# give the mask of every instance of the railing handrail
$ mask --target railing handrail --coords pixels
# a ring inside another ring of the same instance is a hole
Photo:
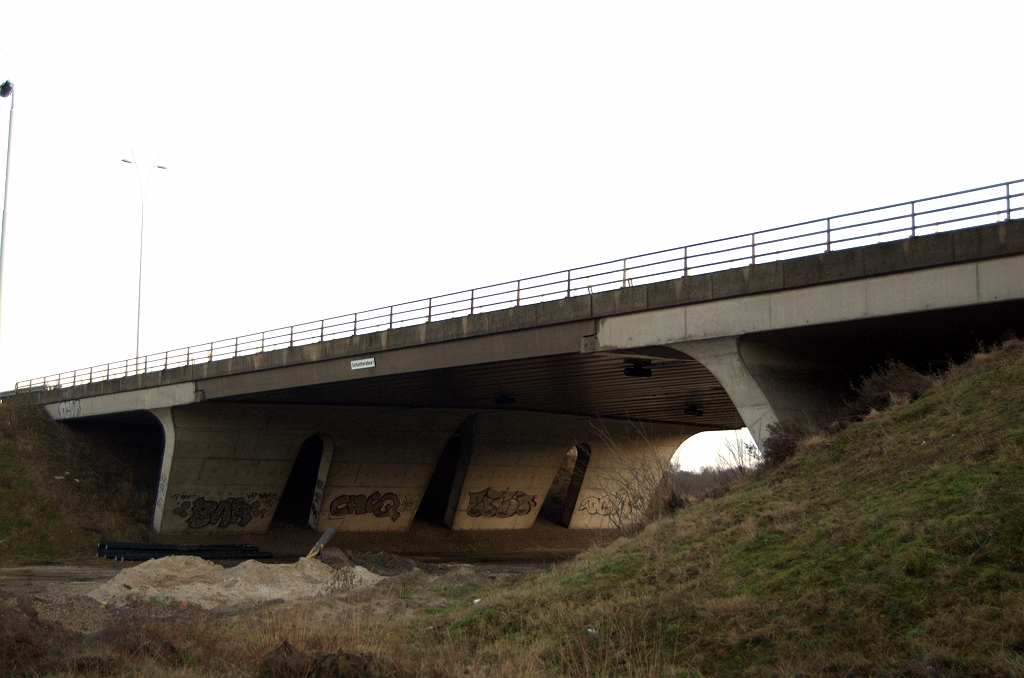
[[[993,217],[1009,219],[1024,208],[1011,203],[1024,193],[1013,193],[1010,187],[1024,182],[1020,179],[770,228],[522,278],[261,331],[18,382],[13,393],[59,388],[135,375],[332,340],[358,334],[410,326],[473,313],[498,306],[516,307],[585,293],[627,287],[640,279],[685,277],[698,270],[733,268],[808,250],[830,251],[837,245],[847,245],[907,232],[910,239],[924,229],[956,224]],[[936,200],[997,189],[1005,187],[1005,194],[921,211],[917,207]],[[917,221],[932,215],[994,203],[1005,202],[1003,209],[922,224]],[[833,226],[833,221],[910,206],[910,212],[854,223]],[[766,240],[757,237],[824,223],[825,230],[800,232]],[[850,235],[849,231],[882,224],[887,228]],[[738,244],[707,251],[694,250],[734,242]],[[891,228],[894,222],[910,219],[910,225]],[[678,256],[640,262],[669,254]],[[786,248],[764,249],[782,243]],[[604,278],[594,285],[591,278]],[[662,271],[665,265],[677,265]]]

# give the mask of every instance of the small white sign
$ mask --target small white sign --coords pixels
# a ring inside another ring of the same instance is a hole
[[[375,358],[371,357],[371,358],[360,359],[351,361],[351,369],[353,370],[366,369],[375,367]]]

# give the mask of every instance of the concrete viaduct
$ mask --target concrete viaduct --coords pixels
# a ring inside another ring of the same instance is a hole
[[[924,366],[960,357],[982,342],[1024,332],[1024,220],[1004,220],[984,226],[719,271],[585,295],[69,387],[33,391],[16,397],[44,406],[53,418],[75,424],[106,424],[122,431],[159,424],[163,448],[152,524],[157,532],[265,532],[276,513],[292,512],[315,528],[343,531],[407,530],[417,514],[458,530],[528,528],[533,524],[568,450],[578,455],[557,521],[569,528],[607,527],[614,517],[617,491],[639,470],[663,464],[686,438],[700,431],[748,427],[761,444],[771,423],[790,420],[826,423],[850,392],[850,382],[889,357]]]

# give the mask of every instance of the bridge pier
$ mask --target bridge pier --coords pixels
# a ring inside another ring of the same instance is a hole
[[[308,516],[318,528],[352,531],[408,529],[442,447],[467,414],[456,410],[404,410],[392,408],[318,407],[205,403],[153,411],[164,427],[165,447],[153,526],[157,533],[208,532],[265,532],[273,519],[304,441],[318,434],[325,442],[317,474],[297,493],[300,516]]]
[[[273,519],[287,513],[321,531],[330,527],[340,532],[408,530],[433,482],[442,481],[443,523],[453,530],[529,529],[534,523],[567,451],[574,446],[586,452],[577,461],[576,480],[567,493],[562,523],[571,528],[602,528],[632,522],[642,516],[674,450],[688,437],[705,427],[648,424],[518,411],[489,411],[203,403],[151,410],[164,427],[165,446],[153,524],[156,533],[229,532],[264,533]],[[297,468],[307,467],[306,475],[296,488]],[[300,458],[313,448],[319,437],[320,449],[304,461]]]
[[[580,479],[578,490],[570,492],[574,507],[568,525],[571,529],[621,528],[643,520],[674,452],[690,436],[708,429],[703,427],[654,425],[637,422],[598,420],[593,422],[587,444],[581,446],[577,462],[586,464],[586,471]]]
[[[766,341],[742,337],[730,336],[671,344],[670,347],[695,359],[707,368],[718,380],[729,396],[754,439],[761,448],[768,435],[768,427],[783,420],[823,427],[833,419],[847,390],[841,376],[808,354],[799,355]]]
[[[446,524],[453,530],[527,529],[533,525],[566,452],[576,443],[576,436],[580,426],[576,417],[523,412],[494,411],[475,415],[465,446],[464,477],[459,488],[453,488],[453,498],[457,496],[445,517]]]

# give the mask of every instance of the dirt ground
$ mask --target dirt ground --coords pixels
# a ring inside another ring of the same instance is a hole
[[[367,553],[385,552],[426,562],[458,561],[463,562],[554,562],[570,558],[593,546],[613,541],[620,534],[615,530],[568,529],[539,516],[533,526],[525,530],[489,530],[455,531],[417,519],[407,532],[379,532],[337,533],[328,545],[347,551]],[[274,522],[265,534],[222,534],[212,533],[169,535],[163,540],[178,543],[211,544],[246,544],[256,546],[284,561],[306,555],[321,535],[308,528]]]
[[[110,671],[90,663],[117,656],[160,655],[164,646],[148,637],[146,629],[236,625],[265,627],[268,619],[301,619],[305,625],[336,627],[354,619],[403,619],[427,608],[442,609],[459,600],[471,600],[475,590],[493,581],[525,576],[619,536],[612,530],[571,530],[540,519],[531,530],[454,532],[418,520],[407,533],[337,533],[314,562],[301,560],[321,535],[311,530],[276,522],[263,535],[168,535],[163,541],[178,543],[251,544],[276,556],[270,561],[206,561],[185,555],[144,562],[120,562],[97,558],[94,565],[50,565],[0,569],[0,645],[28,657],[51,657],[54,646],[73,675]]]
[[[478,563],[424,562],[385,552],[359,553],[326,547],[318,560],[293,559],[291,563],[226,562],[222,565],[184,555],[137,563],[98,562],[99,566],[40,566],[0,569],[0,640],[5,647],[31,652],[34,638],[60,646],[61,662],[75,674],[104,670],[89,663],[127,652],[163,652],[159,643],[150,648],[138,630],[156,625],[205,623],[210,621],[249,625],[270,615],[279,618],[302,618],[303,624],[326,626],[353,619],[402,619],[428,607],[443,608],[492,581],[521,576],[551,567],[551,563],[501,562]]]

